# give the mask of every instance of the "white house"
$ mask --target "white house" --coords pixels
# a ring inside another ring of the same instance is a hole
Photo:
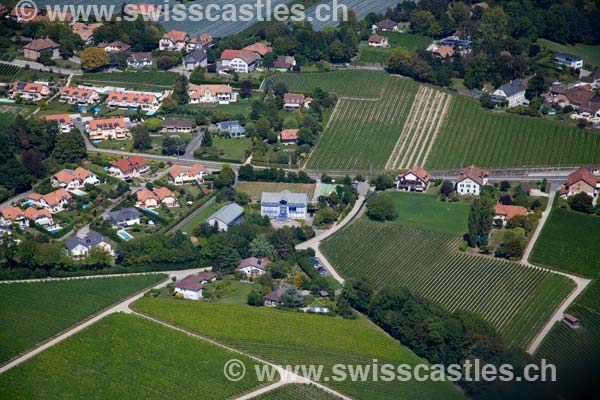
[[[180,294],[186,299],[191,300],[199,300],[203,298],[203,289],[206,284],[210,282],[214,282],[216,279],[216,274],[208,272],[204,272],[198,275],[190,275],[180,281],[176,282],[175,287],[175,293]]]
[[[94,90],[90,88],[65,86],[61,89],[59,97],[59,102],[64,102],[69,104],[86,105],[92,104],[98,102],[101,96]]]
[[[579,69],[583,68],[583,60],[581,57],[568,53],[561,52],[556,55],[554,59],[556,63],[567,66],[573,69],[579,70]]]
[[[152,53],[132,53],[127,59],[127,66],[134,68],[141,68],[152,67],[153,63]]]
[[[189,41],[189,35],[185,32],[175,30],[171,30],[170,32],[164,34],[159,43],[159,49],[169,51],[181,51],[186,48]]]
[[[70,238],[66,243],[66,247],[69,254],[73,259],[80,259],[85,258],[92,249],[97,247],[101,248],[112,256],[115,256],[109,239],[93,231],[89,231],[87,235],[83,238],[75,236]]]
[[[131,124],[129,118],[117,117],[101,119],[91,119],[85,123],[85,128],[91,141],[118,140],[126,140],[130,138],[130,126]]]
[[[285,93],[283,101],[284,105],[283,108],[286,110],[297,110],[301,108],[308,108],[313,99],[306,97],[302,94],[289,93]]]
[[[375,35],[371,35],[368,40],[368,45],[371,47],[377,47],[384,48],[389,47],[389,42],[387,37],[383,36]]]
[[[42,118],[47,121],[52,121],[57,123],[60,129],[61,133],[66,133],[70,132],[73,128],[72,117],[68,114],[57,114],[53,115],[47,115]]]
[[[28,195],[28,200],[33,204],[41,208],[46,209],[52,214],[60,212],[64,210],[65,206],[70,205],[72,201],[72,197],[66,189],[61,188],[53,192],[43,195],[34,192]]]
[[[235,93],[230,85],[223,84],[219,85],[210,84],[206,85],[196,85],[190,84],[188,87],[189,104],[212,103],[228,104],[237,101],[237,94]]]
[[[261,199],[261,215],[266,216],[280,220],[295,219],[306,219],[307,214],[308,198],[307,194],[303,193],[292,193],[287,190],[281,191],[283,192],[275,193],[263,192]]]
[[[186,168],[179,165],[174,165],[169,172],[169,182],[175,185],[194,184],[200,184],[204,182],[204,177],[210,173],[202,164],[196,164],[190,168]]]
[[[10,92],[12,98],[18,97],[24,100],[29,101],[38,101],[47,98],[50,93],[50,89],[46,83],[38,82],[30,83],[32,82],[20,82],[18,81],[14,83]]]
[[[245,128],[237,121],[225,121],[217,123],[217,130],[222,131],[228,132],[231,138],[236,138],[245,137]]]
[[[428,190],[431,179],[431,176],[426,170],[419,166],[415,165],[409,170],[405,172],[398,175],[395,181],[396,189],[399,190],[406,191],[425,192]]]
[[[525,97],[526,88],[520,79],[517,79],[510,82],[499,87],[491,96],[492,100],[496,102],[501,102],[506,101],[509,108],[521,105],[527,101]]]
[[[117,229],[127,228],[141,223],[141,215],[139,211],[133,207],[129,207],[117,211],[113,211],[109,213],[109,220],[114,228]]]
[[[237,225],[243,222],[244,213],[244,209],[236,203],[232,203],[224,206],[208,218],[207,221],[209,225],[218,227],[220,231],[227,231],[229,227],[233,225]]]
[[[295,57],[291,56],[278,56],[275,62],[274,63],[274,67],[277,71],[284,72],[291,70],[298,65],[297,64]]]
[[[239,73],[248,73],[254,71],[258,66],[261,57],[255,52],[247,50],[225,50],[221,55],[219,62],[219,71],[225,72],[232,71]]]
[[[272,261],[268,258],[263,258],[259,259],[255,257],[251,257],[246,259],[241,260],[238,266],[238,270],[243,273],[247,276],[252,277],[262,275],[266,272],[266,268]]]
[[[480,169],[474,166],[469,166],[460,172],[456,182],[456,190],[458,194],[465,195],[473,195],[477,196],[480,195],[482,187],[487,185],[490,172],[487,170]]]
[[[53,186],[65,188],[69,191],[79,189],[87,185],[96,185],[100,183],[98,177],[93,173],[81,167],[79,167],[74,170],[64,169],[58,172],[50,178]]]
[[[21,228],[27,228],[27,222],[23,213],[21,209],[17,207],[9,206],[0,209],[0,226],[6,227],[10,227],[16,224]]]
[[[139,156],[132,156],[113,162],[109,169],[110,176],[111,175],[121,179],[126,180],[139,177],[150,169],[150,168],[145,159]]]

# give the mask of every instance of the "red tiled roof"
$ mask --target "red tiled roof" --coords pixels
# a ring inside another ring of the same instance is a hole
[[[210,84],[202,85],[194,85],[192,84],[188,86],[188,93],[190,94],[190,98],[199,98],[204,97],[206,91],[209,91],[212,96],[216,96],[218,94],[223,94],[221,93],[229,94],[233,92],[232,86],[223,84],[221,85]]]
[[[66,86],[61,89],[60,95],[63,96],[72,97],[76,97],[86,99],[88,99],[95,93],[94,90],[86,88],[82,88],[67,86]]]
[[[594,187],[598,184],[599,178],[591,172],[585,167],[582,167],[568,176],[567,185],[571,186],[575,184],[580,181],[583,181],[593,187]]]
[[[19,91],[25,93],[42,93],[47,86],[46,85],[41,83],[37,83],[25,82],[25,84],[21,87],[19,87],[21,83],[21,82],[16,81],[13,85],[13,91],[17,92]]]
[[[94,120],[90,120],[89,123],[90,129],[93,131],[100,129],[101,130],[118,128],[118,127],[122,128],[126,128],[126,124],[124,118],[114,117],[116,118],[111,118]]]
[[[52,214],[46,209],[39,209],[39,210],[32,207],[28,207],[25,211],[24,214],[25,218],[29,220],[34,221],[41,217],[43,217],[52,218]]]
[[[305,96],[302,94],[289,93],[285,93],[284,96],[284,103],[289,104],[299,104],[301,105],[305,103]]]
[[[173,42],[174,43],[180,42],[184,42],[188,36],[189,35],[185,32],[174,30],[169,31],[171,32],[166,33],[163,35],[163,39],[167,39]]]
[[[23,211],[19,208],[10,206],[0,209],[0,213],[4,219],[12,221],[14,221],[19,218],[23,216]]]
[[[180,289],[194,291],[196,292],[203,289],[204,285],[202,284],[202,280],[199,276],[191,275],[175,283],[175,287]]]
[[[477,183],[483,186],[484,179],[490,175],[489,170],[484,170],[472,165],[462,170],[461,171],[457,179],[457,182],[460,182],[468,178]]]
[[[386,37],[377,35],[371,35],[368,40],[369,43],[380,43],[378,44],[384,43],[387,39]]]
[[[454,53],[453,47],[445,45],[438,48],[438,49],[433,52],[437,54],[441,57],[444,58],[452,56]]]
[[[239,58],[243,60],[246,64],[251,64],[259,60],[261,58],[255,52],[243,50],[224,50],[220,58],[221,61],[226,60],[231,60],[235,58]]]
[[[166,198],[169,197],[175,197],[173,192],[169,189],[165,187],[159,187],[161,188],[156,188],[154,189],[154,193],[161,202]]]
[[[495,213],[498,215],[504,215],[506,220],[509,220],[518,215],[522,215],[523,216],[527,215],[527,210],[525,207],[509,205],[497,204],[495,206]]]
[[[156,96],[146,93],[127,91],[112,91],[108,93],[107,101],[112,102],[132,104],[152,104],[156,101]]]
[[[62,123],[71,124],[72,122],[71,118],[69,114],[56,114],[54,115],[47,115],[42,118],[46,120],[47,121],[54,121],[58,123]]]
[[[112,163],[112,166],[120,170],[124,173],[132,170],[138,168],[142,167],[146,165],[146,160],[139,156],[130,156],[132,157],[122,159],[118,161]]]
[[[426,183],[430,181],[431,177],[431,176],[426,170],[421,167],[417,165],[416,165],[411,168],[411,169],[404,173],[399,176],[405,176],[412,173],[416,176],[422,181]]]
[[[52,49],[56,49],[60,48],[60,45],[48,38],[44,38],[46,39],[36,39],[31,42],[25,46],[23,47],[28,50],[38,51],[43,51]]]
[[[157,195],[152,191],[148,189],[143,189],[136,192],[136,194],[137,200],[144,203],[149,200],[154,200],[158,201],[159,199]]]
[[[294,140],[294,141],[298,140],[298,135],[299,129],[283,129],[281,133],[281,140]]]
[[[266,54],[273,52],[273,48],[265,44],[261,43],[254,43],[254,44],[247,46],[242,49],[244,51],[248,51],[260,54],[263,58]]]

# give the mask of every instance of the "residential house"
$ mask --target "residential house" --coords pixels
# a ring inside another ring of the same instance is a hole
[[[96,232],[90,230],[87,235],[83,238],[75,236],[68,239],[65,245],[69,254],[69,256],[76,260],[84,259],[92,249],[97,247],[103,249],[112,256],[114,255],[110,240]]]
[[[398,26],[398,24],[394,21],[390,19],[385,19],[373,25],[372,28],[373,31],[376,32],[380,30],[384,32],[397,32],[399,31]]]
[[[176,51],[181,51],[185,49],[189,41],[189,35],[185,32],[175,30],[171,30],[170,32],[165,33],[159,42],[159,50]]]
[[[61,89],[60,94],[59,101],[77,105],[84,106],[98,102],[100,98],[99,94],[94,90],[90,88],[66,86]]]
[[[387,37],[378,35],[371,35],[368,39],[368,45],[371,47],[379,47],[384,48],[389,47],[389,42]]]
[[[297,64],[294,56],[278,56],[275,62],[274,63],[274,68],[278,71],[285,72],[291,70],[298,65]]]
[[[461,37],[454,35],[455,36],[450,36],[443,39],[439,42],[443,46],[448,46],[454,49],[458,49],[461,54],[470,54],[472,49],[471,50],[472,41],[467,39],[462,39]]]
[[[92,23],[88,24],[81,22],[74,22],[71,26],[73,33],[78,35],[83,41],[87,45],[94,44],[94,37],[93,35],[95,30],[99,28],[104,24],[100,23]]]
[[[155,111],[159,109],[160,105],[159,99],[155,94],[142,92],[128,91],[121,90],[117,91],[109,91],[107,99],[107,105],[112,108],[120,108],[134,110],[140,108],[144,111]]]
[[[226,121],[217,123],[217,129],[220,131],[224,131],[228,132],[230,137],[233,138],[245,137],[245,128],[237,121]]]
[[[283,297],[288,295],[292,302],[296,304],[302,304],[302,296],[298,290],[291,284],[283,283],[279,288],[271,292],[264,296],[264,302],[265,306],[270,307],[276,307],[282,304]]]
[[[153,64],[153,58],[151,53],[133,53],[127,57],[127,65],[132,68],[142,68],[151,67]]]
[[[141,222],[141,215],[139,211],[133,207],[129,207],[117,211],[113,211],[109,213],[109,220],[115,229],[119,229],[131,227],[135,225],[139,225]]]
[[[206,33],[204,33],[191,38],[187,46],[187,51],[190,52],[197,48],[205,49],[209,48],[214,47],[215,44],[212,36]]]
[[[30,83],[32,82],[22,82],[16,81],[13,85],[10,93],[12,98],[18,97],[24,100],[29,101],[38,101],[47,98],[50,93],[50,89],[46,83],[38,82]]]
[[[216,212],[210,216],[207,220],[208,224],[214,226],[216,225],[220,231],[227,231],[229,227],[234,225],[238,225],[242,223],[244,219],[244,209],[236,203],[232,203],[226,205],[222,207]]]
[[[482,187],[487,185],[490,172],[479,168],[475,166],[470,166],[462,170],[461,170],[456,182],[456,190],[459,195],[473,195],[477,196],[480,195]]]
[[[60,45],[52,40],[53,39],[45,38],[43,39],[35,39],[24,46],[24,58],[32,60],[37,61],[43,53],[47,53],[54,59],[60,57],[59,51],[60,49]]]
[[[545,95],[545,101],[548,103],[554,104],[562,108],[570,106],[580,114],[588,114],[592,117],[600,113],[600,95],[593,90],[591,85],[587,85],[569,86],[560,84],[551,86],[548,94]]]
[[[128,52],[131,48],[131,46],[120,41],[112,41],[114,42],[107,43],[103,42],[103,43],[98,44],[98,48],[105,50],[108,53],[115,53],[113,54],[124,52],[122,53]]]
[[[179,165],[175,165],[170,169],[169,174],[169,179],[170,183],[176,185],[180,185],[192,183],[200,184],[204,182],[204,177],[209,174],[209,170],[200,164],[196,164],[190,168],[183,167]]]
[[[145,188],[140,190],[136,192],[136,207],[140,208],[153,209],[158,207],[160,203],[158,197],[154,192],[150,190]]]
[[[226,73],[232,71],[239,73],[248,73],[254,71],[258,66],[261,59],[260,55],[253,51],[243,50],[225,50],[221,55],[218,64],[219,71]]]
[[[145,159],[139,156],[130,156],[130,157],[121,159],[121,160],[113,162],[109,169],[110,176],[111,175],[124,180],[129,180],[133,178],[137,178],[148,171],[150,168]]]
[[[85,128],[91,141],[118,140],[125,140],[130,138],[130,126],[131,124],[129,118],[117,117],[101,119],[91,119],[85,123]]]
[[[576,70],[583,68],[583,59],[580,57],[569,53],[561,52],[555,55],[554,60],[557,64],[564,65]]]
[[[190,84],[188,87],[189,104],[210,103],[228,104],[237,101],[237,95],[233,90],[231,86],[223,84],[217,85],[196,85]]]
[[[280,220],[295,219],[306,219],[308,203],[308,195],[304,193],[293,193],[287,190],[278,193],[264,192],[262,193],[261,202],[261,215],[266,216]]]
[[[242,49],[242,51],[247,51],[252,52],[259,56],[260,58],[264,57],[269,53],[273,52],[273,48],[272,47],[262,43],[257,43],[247,46]]]
[[[398,190],[420,192],[425,192],[428,190],[430,182],[432,177],[426,170],[419,166],[417,164],[407,171],[398,175],[395,181],[396,189]]]
[[[249,277],[253,277],[263,275],[266,271],[267,266],[272,262],[269,258],[261,258],[251,257],[241,260],[237,268],[239,271]]]
[[[170,133],[190,133],[192,130],[192,121],[164,119],[163,124],[163,132]]]
[[[79,167],[74,170],[64,169],[58,172],[51,177],[51,182],[53,186],[65,188],[69,191],[79,189],[87,185],[96,185],[100,183],[98,177],[90,171],[81,167]]]
[[[561,190],[561,197],[566,198],[580,193],[584,193],[594,198],[595,202],[600,188],[600,179],[587,168],[586,167],[582,167],[577,170],[568,176],[566,187]]]
[[[193,300],[199,300],[203,298],[203,288],[207,283],[216,281],[216,274],[207,272],[204,272],[198,275],[190,275],[179,281],[175,283],[175,293],[182,295],[184,299]]]
[[[444,45],[442,46],[435,46],[433,50],[432,49],[432,54],[438,58],[444,59],[450,57],[454,56],[454,49],[450,46]]]
[[[280,138],[280,142],[285,145],[292,144],[297,144],[298,140],[298,135],[299,129],[283,129],[281,133]]]
[[[37,225],[48,228],[54,226],[54,221],[51,213],[46,209],[37,209],[32,207],[28,207],[23,214],[26,220],[31,222]]]
[[[60,129],[61,133],[68,133],[74,128],[70,114],[56,114],[54,115],[49,115],[43,116],[43,120],[56,122]]]
[[[526,88],[520,79],[515,79],[506,84],[499,87],[491,96],[492,100],[496,102],[506,102],[509,108],[515,107],[527,102],[525,96]]]
[[[527,216],[527,208],[520,206],[509,205],[497,204],[495,206],[495,215],[494,220],[501,221],[502,225],[506,226],[507,222],[516,216]]]
[[[72,197],[68,191],[63,188],[61,188],[53,192],[43,195],[36,193],[32,193],[27,197],[30,202],[37,206],[41,208],[47,209],[52,214],[60,212],[64,210],[64,208],[72,203]]]
[[[11,228],[14,225],[18,225],[22,229],[27,228],[27,222],[23,213],[21,209],[17,207],[10,206],[0,209],[0,226]]]
[[[200,67],[204,68],[208,66],[207,58],[207,54],[205,50],[201,47],[197,47],[190,53],[184,58],[183,63],[184,69],[188,72],[192,72],[195,68]]]
[[[174,194],[171,190],[166,187],[157,187],[159,188],[154,188],[153,192],[157,197],[161,204],[169,208],[177,207],[179,204]]]
[[[289,93],[285,93],[284,96],[284,101],[283,99],[284,104],[283,108],[286,110],[297,110],[303,107],[308,108],[313,99],[306,97],[302,94]]]

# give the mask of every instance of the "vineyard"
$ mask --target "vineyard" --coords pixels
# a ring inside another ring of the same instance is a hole
[[[345,0],[338,2],[346,5],[348,9],[354,11],[355,14],[358,20],[363,20],[370,12],[384,14],[388,8],[393,8],[398,4],[398,0]],[[317,5],[316,5],[307,9],[306,12],[307,17],[315,30],[320,31],[327,27],[336,27],[340,21],[338,21],[331,19],[320,21],[316,19],[316,9]],[[329,4],[331,10],[335,9],[333,1],[325,0],[318,3],[320,4]]]
[[[381,97],[382,91],[390,81],[390,76],[382,71],[352,70],[336,70],[338,71],[319,73],[298,73],[290,74],[288,73],[275,75],[273,79],[274,83],[282,82],[286,83],[290,92],[296,92],[309,94],[316,88],[320,88],[326,91],[334,93],[339,97],[355,97],[375,99]]]
[[[462,238],[455,234],[440,233],[406,224],[401,220],[388,223],[378,223],[363,217],[342,230],[322,244],[321,249],[337,271],[346,277],[366,276],[378,287],[389,285],[406,287],[418,294],[440,303],[451,310],[462,309],[479,313],[496,327],[509,344],[525,347],[574,286],[568,279],[554,274],[495,259],[463,254],[457,250]],[[440,216],[439,220],[442,224],[445,218]]]
[[[313,385],[301,384],[289,384],[271,391],[270,391],[263,395],[256,397],[256,400],[335,400],[340,398],[323,390]]]
[[[0,81],[9,82],[17,78],[21,74],[22,70],[20,67],[5,63],[0,62]]]
[[[227,380],[223,373],[224,363],[232,357],[243,362],[247,370],[253,370],[254,361],[240,355],[138,316],[123,314],[112,314],[82,331],[18,366],[0,375],[0,398],[7,399],[128,399],[173,399],[196,398],[216,400],[234,398],[259,386],[256,375],[249,372],[241,381],[234,382]]]
[[[7,361],[22,352],[35,346],[40,342],[60,332],[91,315],[122,299],[163,279],[164,275],[149,275],[62,281],[0,284],[0,327],[0,363]]]
[[[277,364],[290,365],[324,365],[323,375],[331,377],[333,365],[337,363],[350,365],[371,364],[375,358],[381,363],[402,364],[413,364],[425,362],[408,349],[375,328],[365,320],[352,320],[280,310],[208,303],[184,302],[169,299],[143,298],[134,303],[135,309],[200,333],[228,345]],[[326,384],[354,398],[365,399],[441,399],[461,397],[460,391],[447,382],[415,382],[351,381],[337,382],[331,380]]]

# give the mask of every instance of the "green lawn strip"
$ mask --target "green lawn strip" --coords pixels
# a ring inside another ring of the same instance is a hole
[[[220,205],[214,203],[209,205],[203,210],[197,214],[186,223],[182,226],[181,231],[191,236],[194,229],[199,225],[204,222],[214,213],[220,208]]]
[[[129,296],[164,279],[164,275],[154,274],[133,276],[43,282],[0,284],[0,301],[2,305],[0,311],[0,362],[6,361],[54,335],[58,334],[76,323]]]
[[[280,183],[274,182],[238,182],[237,187],[236,187],[238,191],[246,193],[254,200],[260,200],[262,192],[280,192],[284,190],[288,190],[294,193],[306,193],[311,200],[313,198],[316,186],[315,184]]]
[[[182,301],[160,298],[143,298],[133,304],[135,309],[199,333],[274,363],[286,365],[325,365],[324,376],[331,375],[331,367],[336,363],[352,365],[373,363],[374,358],[380,363],[405,364],[414,364],[425,362],[415,356],[411,351],[363,320],[345,320],[341,318],[306,314],[298,312],[211,303]],[[454,386],[447,383],[425,382],[371,382],[353,382],[347,380],[343,382],[328,382],[331,386],[353,397],[366,399],[455,398],[462,396]]]
[[[100,399],[134,399],[197,398],[218,400],[236,397],[260,385],[255,374],[249,373],[240,381],[233,382],[226,379],[223,372],[225,363],[230,359],[237,359],[243,362],[248,371],[253,371],[255,362],[248,358],[139,316],[124,314],[113,314],[0,376],[0,398],[33,398],[56,399],[77,398]]]

